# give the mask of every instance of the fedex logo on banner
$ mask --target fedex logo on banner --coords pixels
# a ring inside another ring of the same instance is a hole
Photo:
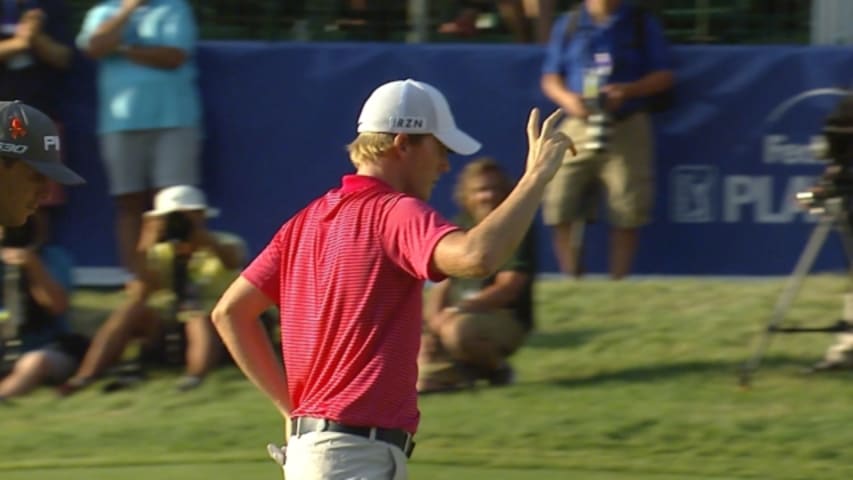
[[[824,119],[819,115],[828,113],[827,106],[836,102],[838,98],[848,95],[849,91],[838,88],[820,88],[805,91],[791,97],[777,105],[765,118],[766,132],[762,144],[762,159],[764,163],[789,165],[804,164],[820,164],[824,162],[815,156],[815,147],[821,139],[820,133]],[[801,138],[799,143],[794,138]],[[822,108],[817,108],[819,103]]]
[[[813,135],[809,144],[798,144],[790,140],[788,136],[783,134],[769,134],[764,137],[763,148],[763,162],[770,164],[819,164],[823,162],[815,157],[812,145],[816,145],[820,140],[820,135]]]

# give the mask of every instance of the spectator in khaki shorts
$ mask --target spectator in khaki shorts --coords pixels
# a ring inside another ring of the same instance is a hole
[[[586,0],[583,4],[560,17],[554,24],[544,64],[541,85],[543,92],[569,115],[560,128],[581,146],[578,156],[567,159],[547,189],[543,207],[544,222],[553,229],[554,248],[562,271],[573,276],[580,273],[576,237],[584,219],[589,218],[590,193],[605,192],[611,226],[610,275],[616,280],[630,273],[638,242],[638,228],[651,221],[653,194],[653,133],[647,110],[649,97],[671,88],[673,82],[668,49],[661,26],[655,17],[621,0]],[[594,120],[607,116],[603,129]],[[616,41],[634,37],[634,42]]]
[[[418,362],[419,366],[418,391],[422,393],[451,390],[468,385],[473,380],[484,379],[493,385],[504,385],[514,381],[514,372],[507,360],[523,343],[532,326],[532,287],[535,270],[535,243],[531,227],[511,258],[492,275],[484,279],[448,278],[435,285],[430,291],[424,307],[424,330]],[[503,201],[512,189],[513,183],[494,159],[482,157],[467,164],[458,177],[454,194],[455,199],[462,212],[454,221],[467,230],[477,224]]]

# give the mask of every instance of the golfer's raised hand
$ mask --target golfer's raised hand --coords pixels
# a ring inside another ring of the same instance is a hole
[[[576,151],[572,139],[565,134],[557,130],[556,128],[563,115],[561,109],[557,109],[543,121],[540,128],[539,120],[540,114],[538,108],[533,108],[530,114],[527,127],[527,132],[529,147],[526,168],[526,174],[541,175],[546,181],[550,181],[556,173],[562,163],[565,153],[569,150],[576,156]]]

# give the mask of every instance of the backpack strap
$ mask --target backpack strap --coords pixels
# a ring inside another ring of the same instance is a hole
[[[568,12],[568,18],[564,35],[564,44],[569,42],[574,35],[577,31],[579,27],[581,14],[581,8],[582,4],[578,3],[571,8]]]
[[[644,50],[646,41],[646,22],[648,21],[647,16],[651,14],[645,7],[639,6],[633,6],[632,18],[634,30],[633,48],[640,51]]]

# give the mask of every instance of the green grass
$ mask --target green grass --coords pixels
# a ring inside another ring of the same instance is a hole
[[[631,281],[540,282],[536,289],[539,328],[514,359],[520,382],[510,387],[424,397],[421,401],[422,421],[411,469],[413,478],[544,479],[842,479],[853,473],[844,457],[853,441],[852,372],[805,376],[800,370],[821,356],[832,337],[821,334],[775,336],[750,390],[738,389],[736,370],[749,355],[783,285],[782,280],[740,281],[679,279]],[[103,395],[96,387],[61,401],[46,388],[0,411],[0,479],[179,478],[183,479],[276,478],[275,464],[265,460],[264,444],[280,439],[282,424],[273,410],[232,367],[216,372],[201,389],[183,394],[172,393],[173,372],[163,372],[134,390]],[[840,313],[845,281],[833,276],[815,276],[807,281],[785,324],[822,325],[834,322]],[[103,316],[102,309],[116,302],[115,293],[87,292],[76,297],[77,322],[88,329]]]
[[[273,478],[280,476],[278,467],[268,461],[248,463],[238,462],[213,464],[149,465],[91,468],[37,469],[3,472],[3,480],[30,480],[35,479],[54,480],[113,480],[117,478],[146,480],[153,479],[205,480],[213,478]],[[563,470],[531,469],[498,469],[421,464],[414,464],[410,469],[410,478],[438,480],[485,478],[499,480],[536,480],[546,478],[565,478],[567,472]],[[677,480],[684,477],[672,476],[649,476],[641,475],[621,476],[612,472],[573,472],[572,477],[590,480],[618,480],[630,478],[636,480]]]

